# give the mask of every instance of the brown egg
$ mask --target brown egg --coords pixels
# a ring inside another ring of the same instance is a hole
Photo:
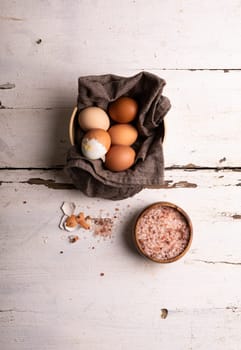
[[[129,146],[133,144],[136,140],[138,136],[138,132],[137,131],[132,125],[128,124],[115,124],[117,125],[113,125],[108,131],[109,135],[110,133],[111,141],[112,145],[125,145]]]
[[[80,126],[82,130],[86,131],[97,128],[106,130],[110,127],[110,122],[109,118],[107,114],[104,110],[100,108],[95,106],[90,106],[92,107],[83,108],[85,109],[81,110],[78,117],[78,121]]]
[[[116,100],[110,103],[108,110],[108,112],[111,118],[115,121],[119,123],[128,123],[135,119],[136,116],[138,111],[138,107],[137,102],[133,99],[129,97],[121,97]]]
[[[106,155],[105,160],[105,167],[114,172],[123,171],[129,168],[134,164],[135,158],[135,151],[130,146],[120,145],[112,145]]]

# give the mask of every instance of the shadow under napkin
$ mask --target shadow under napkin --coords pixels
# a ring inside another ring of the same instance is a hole
[[[136,151],[136,158],[135,163],[131,168],[121,172],[113,172],[105,168],[102,160],[88,160],[82,154],[79,146],[81,138],[83,134],[79,129],[76,133],[75,145],[70,148],[67,155],[67,163],[65,169],[70,176],[75,186],[88,196],[93,197],[98,197],[115,200],[123,199],[132,196],[140,191],[147,186],[152,185],[159,185],[163,184],[164,169],[164,164],[162,143],[164,128],[163,119],[171,107],[169,99],[161,94],[166,83],[162,78],[148,72],[142,72],[130,77],[123,77],[110,74],[104,75],[79,77],[78,111],[89,106],[97,106],[107,111],[109,103],[122,96],[127,96],[136,100],[138,104],[138,115],[132,124],[138,129],[139,137],[133,147]]]

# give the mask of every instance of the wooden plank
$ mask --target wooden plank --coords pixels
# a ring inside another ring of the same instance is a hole
[[[164,145],[166,166],[185,166],[190,163],[198,167],[240,167],[241,131],[241,124],[240,120],[241,102],[240,97],[241,81],[237,72],[196,72],[184,71],[168,72],[162,72],[167,82],[164,92],[171,100],[172,107],[165,119],[166,127],[166,135]],[[1,167],[53,167],[65,164],[66,152],[69,147],[68,136],[68,122],[73,108],[67,103],[64,108],[47,109],[42,107],[37,109],[0,109],[2,146]],[[62,105],[63,101],[57,100],[56,104]],[[45,104],[44,97],[40,104]],[[34,100],[35,91],[31,96]],[[22,93],[26,95],[23,88]],[[65,94],[70,94],[71,90]]]
[[[131,75],[143,70],[151,71],[170,79],[165,69],[219,69],[226,71],[230,69],[241,69],[241,47],[238,42],[241,35],[240,19],[241,9],[239,0],[225,1],[205,0],[202,6],[197,8],[196,3],[185,0],[179,3],[174,0],[165,3],[155,0],[149,2],[125,0],[121,8],[114,6],[111,0],[103,2],[79,2],[71,1],[67,4],[63,1],[40,1],[33,7],[31,1],[26,1],[24,7],[22,4],[3,0],[1,6],[1,15],[0,20],[2,56],[1,65],[1,79],[0,100],[4,106],[11,107],[71,107],[76,103],[77,79],[80,75],[113,73],[124,75]],[[211,95],[205,96],[205,88],[208,80],[204,80],[204,85],[197,96],[201,102],[201,96],[207,97],[202,103],[213,101]],[[178,75],[177,86],[182,85],[186,80],[186,76]],[[185,95],[188,97],[196,87],[195,79]],[[225,81],[215,85],[217,91],[225,85]],[[237,83],[228,86],[233,90],[240,80],[236,74]],[[224,98],[219,94],[219,102]]]
[[[164,95],[168,96],[172,104],[172,109],[178,107],[177,110],[180,118],[183,114],[190,113],[194,115],[199,112],[203,118],[216,114],[226,115],[232,113],[236,113],[240,111],[240,100],[238,97],[241,86],[240,79],[240,72],[231,70],[198,70],[193,69],[185,70],[167,70],[154,67],[150,69],[137,68],[132,70],[128,69],[120,71],[106,70],[105,73],[115,73],[124,76],[132,76],[143,70],[147,71],[163,78],[166,82],[163,92]],[[101,71],[73,70],[71,74],[64,69],[62,75],[53,77],[51,72],[45,75],[41,74],[36,84],[36,80],[30,77],[27,79],[20,79],[17,75],[11,78],[11,69],[6,77],[1,79],[4,82],[12,81],[15,87],[8,89],[0,89],[1,108],[73,108],[76,104],[78,93],[78,77],[87,74],[101,74]],[[40,73],[33,71],[32,76]],[[1,75],[7,74],[1,71]],[[47,71],[52,68],[46,67]]]
[[[148,347],[159,350],[160,344],[169,349],[204,349],[209,347],[223,349],[236,349],[240,339],[240,293],[241,289],[240,274],[240,232],[241,226],[240,213],[241,179],[240,172],[230,171],[167,171],[166,176],[167,181],[194,183],[196,187],[177,187],[162,189],[147,189],[129,199],[115,202],[86,197],[76,190],[56,190],[43,185],[31,185],[27,180],[31,178],[51,179],[57,182],[69,182],[60,171],[1,171],[1,217],[0,272],[1,276],[0,293],[0,344],[5,349],[42,349],[44,344],[47,349],[83,348],[94,349],[125,348],[142,349]],[[178,262],[163,266],[147,261],[136,253],[130,240],[131,228],[138,213],[147,205],[158,200],[167,200],[178,204],[190,215],[194,228],[194,239],[189,253]],[[113,238],[107,240],[99,239],[91,232],[79,231],[80,240],[74,244],[68,243],[67,234],[58,228],[61,212],[60,207],[63,201],[75,201],[78,210],[82,210],[93,217],[108,217],[114,220]],[[162,319],[163,308],[168,310],[167,319]],[[175,337],[171,336],[171,329],[175,329]]]
[[[1,45],[0,70],[0,189],[1,193],[0,208],[0,350],[57,350],[161,349],[175,350],[200,349],[238,350],[240,345],[241,285],[240,277],[241,183],[240,161],[241,107],[240,91],[241,51],[240,40],[241,28],[240,24],[241,6],[239,0],[226,1],[204,0],[201,5],[196,2],[171,0],[166,2],[124,0],[119,7],[110,0],[74,1],[57,0],[25,1],[2,0],[0,19]],[[164,142],[165,164],[165,182],[162,188],[145,189],[130,199],[114,202],[97,198],[88,198],[75,189],[62,169],[54,170],[47,169],[62,167],[69,147],[68,132],[68,121],[77,98],[77,78],[82,75],[111,73],[128,76],[133,75],[143,70],[149,71],[167,80],[163,93],[171,99],[172,107],[165,120],[166,134]],[[190,215],[194,229],[194,237],[190,251],[180,261],[163,266],[147,261],[136,252],[131,239],[132,229],[137,216],[144,207],[161,199],[178,204]],[[94,230],[77,232],[80,238],[75,244],[69,243],[67,233],[59,229],[62,201],[75,201],[78,211],[83,211],[92,217],[113,219],[113,234],[109,240],[94,235]],[[2,170],[7,167],[23,170]]]
[[[114,214],[117,205],[122,216],[122,223],[126,216],[130,216],[153,201],[164,200],[176,202],[190,213],[197,234],[195,239],[198,239],[199,253],[195,252],[195,259],[201,259],[200,253],[206,260],[210,254],[212,261],[219,261],[223,260],[232,261],[239,261],[239,232],[234,230],[241,224],[240,217],[240,206],[241,176],[239,171],[199,171],[185,172],[181,170],[166,171],[166,188],[160,189],[148,189],[144,190],[134,197],[123,201],[116,202],[91,198],[87,198],[77,190],[72,190],[56,187],[50,184],[70,183],[69,179],[65,177],[62,171],[0,171],[3,213],[4,223],[11,223],[11,231],[15,226],[16,230],[22,229],[25,233],[26,226],[16,228],[21,219],[22,209],[26,216],[32,216],[31,222],[26,222],[30,229],[35,221],[34,217],[39,215],[37,205],[44,217],[56,216],[50,224],[50,228],[55,230],[61,212],[59,208],[63,200],[74,201],[85,211],[90,211],[90,215],[94,216],[98,214],[100,210]],[[223,240],[233,231],[232,239],[229,243],[224,245]],[[13,212],[16,217],[16,221],[9,220]],[[40,220],[35,224],[43,228]],[[11,196],[19,199],[11,201]],[[219,244],[221,251],[215,249]],[[207,247],[206,239],[210,240]],[[21,210],[16,209],[20,204]],[[229,249],[233,244],[233,248],[230,252]],[[39,183],[36,179],[43,179]],[[19,239],[19,235],[12,239]],[[48,200],[48,197],[54,198]]]
[[[210,188],[221,187],[226,188],[230,187],[241,186],[241,178],[240,169],[183,169],[165,169],[164,179],[165,177],[163,188],[165,189],[190,188],[190,189],[202,187],[203,188]],[[54,186],[51,187],[51,182],[68,185],[71,184],[71,180],[67,175],[63,169],[56,169],[54,170],[50,169],[12,170],[0,169],[0,183],[4,184],[13,183],[17,185],[23,183],[27,183],[30,185],[38,185],[34,179],[39,179],[43,181],[49,181],[49,183],[43,184],[50,188],[54,189]],[[66,189],[68,189],[67,185]]]
[[[37,67],[46,77],[50,71],[53,79],[63,72],[84,72],[93,73],[131,69],[170,68],[240,68],[241,52],[239,41],[241,34],[240,21],[241,9],[239,0],[229,1],[228,6],[226,1],[204,0],[202,7],[197,7],[197,2],[191,2],[187,0],[180,2],[174,0],[163,3],[157,0],[152,0],[147,4],[144,0],[140,1],[124,0],[122,6],[114,6],[112,0],[87,2],[63,1],[38,1],[33,8],[31,1],[25,1],[25,7],[20,3],[4,0],[2,4],[1,15],[1,31],[9,34],[2,37],[2,46],[6,55],[5,68],[12,68],[12,72],[8,69],[8,76],[16,77],[18,71],[21,75],[25,71],[27,79]],[[28,68],[24,63],[28,61]],[[14,58],[21,57],[20,61]]]
[[[70,144],[68,137],[68,124],[72,112],[71,109],[38,109],[22,110],[0,109],[1,127],[1,140],[0,144],[1,160],[1,167],[54,167],[65,163],[66,154]]]

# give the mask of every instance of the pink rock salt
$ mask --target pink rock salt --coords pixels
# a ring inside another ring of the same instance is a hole
[[[190,228],[184,215],[176,209],[172,207],[159,205],[154,205],[147,209],[139,218],[136,224],[136,232],[135,230],[137,244],[144,255],[156,261],[163,261],[172,259],[178,256],[184,251],[188,244],[190,239]]]

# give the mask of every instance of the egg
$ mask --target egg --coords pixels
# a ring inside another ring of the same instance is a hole
[[[124,145],[129,146],[133,144],[136,140],[138,136],[138,132],[137,131],[132,125],[128,124],[114,124],[108,131],[108,132],[110,135],[111,139],[111,143],[114,145]]]
[[[103,158],[109,149],[111,144],[111,140],[110,136],[107,131],[106,131],[102,129],[92,129],[87,132],[84,136],[81,143],[81,149],[84,156],[89,159],[93,160]]]
[[[135,153],[134,149],[129,146],[123,145],[112,145],[106,155],[105,160],[105,164],[106,168],[112,171],[117,172],[126,170],[132,166],[134,164],[135,160]]]
[[[113,120],[119,123],[128,123],[135,119],[136,116],[138,111],[138,106],[137,102],[133,99],[129,97],[125,97],[123,96],[114,101],[109,104],[108,109],[108,113]]]
[[[82,130],[87,131],[93,129],[99,128],[100,129],[106,130],[109,128],[110,124],[110,120],[107,114],[102,108],[94,106],[89,107],[85,108],[84,109],[80,111],[78,118],[79,125]]]

